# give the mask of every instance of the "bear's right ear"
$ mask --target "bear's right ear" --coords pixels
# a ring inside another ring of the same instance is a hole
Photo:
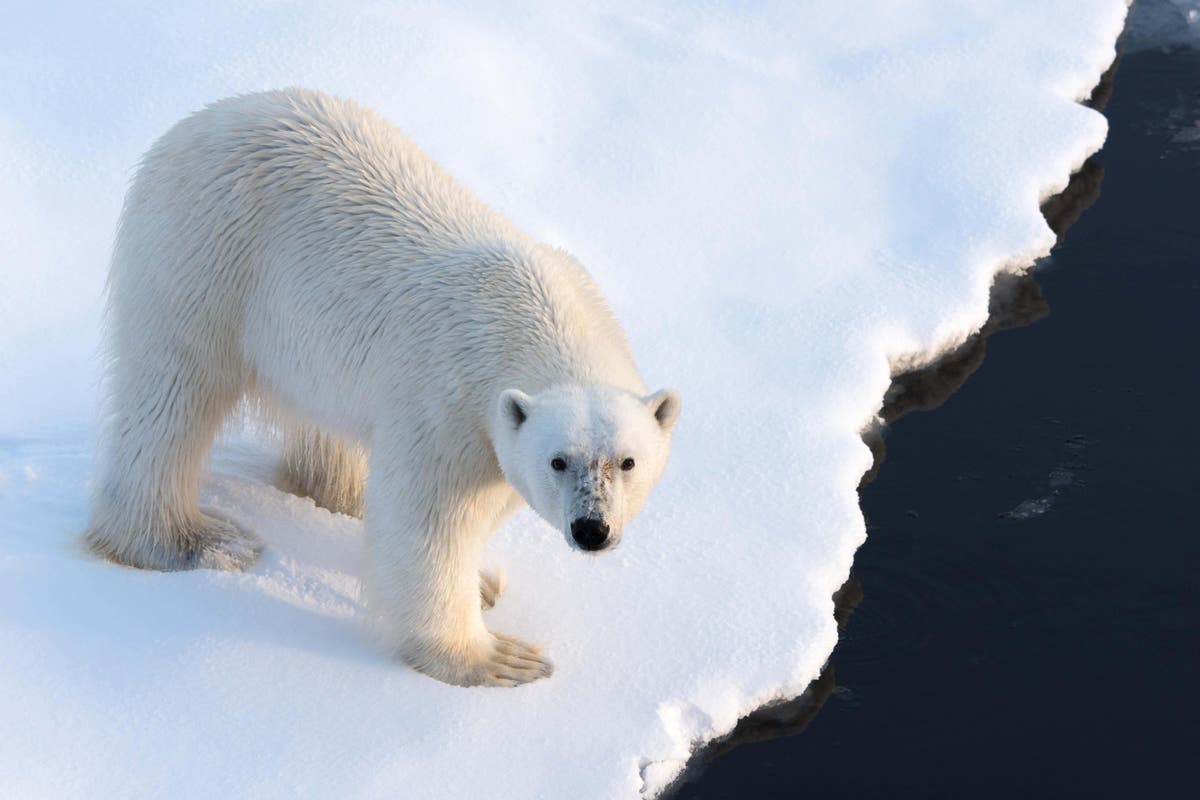
[[[514,430],[518,429],[528,417],[533,405],[533,398],[518,389],[509,389],[502,392],[499,399],[499,411],[500,419]]]

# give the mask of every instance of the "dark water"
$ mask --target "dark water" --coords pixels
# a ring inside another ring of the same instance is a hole
[[[861,495],[870,533],[839,600],[843,636],[824,675],[797,702],[755,714],[729,741],[709,747],[675,798],[912,797],[1038,797],[1197,796],[1200,772],[1200,495],[1196,487],[1200,377],[1200,51],[1130,54],[1119,63],[1107,109],[1111,130],[1107,144],[1048,216],[1062,226],[1092,201],[1033,280],[1002,287],[993,328],[1038,321],[981,339],[931,375],[894,385],[884,462]],[[934,413],[899,413],[932,405],[970,374]]]

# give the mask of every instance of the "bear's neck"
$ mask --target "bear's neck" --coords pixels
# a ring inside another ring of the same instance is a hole
[[[490,246],[491,256],[479,272],[489,295],[484,302],[495,314],[491,325],[501,331],[494,355],[500,359],[496,392],[513,387],[532,394],[557,385],[605,385],[644,395],[647,389],[632,356],[627,338],[592,277],[569,255],[546,246],[507,241],[500,247]]]

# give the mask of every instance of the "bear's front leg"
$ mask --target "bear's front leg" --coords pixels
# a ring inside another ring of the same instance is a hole
[[[383,468],[368,487],[366,519],[368,532],[367,592],[372,616],[387,645],[412,667],[443,682],[464,686],[515,686],[551,675],[553,666],[539,648],[503,634],[490,632],[484,625],[481,607],[480,557],[496,514],[489,512],[487,492],[456,493],[443,486],[421,486],[421,476],[399,476]]]
[[[482,568],[479,572],[479,607],[485,611],[489,611],[496,607],[496,602],[504,592],[504,587],[508,585],[508,579],[503,572],[494,572]]]

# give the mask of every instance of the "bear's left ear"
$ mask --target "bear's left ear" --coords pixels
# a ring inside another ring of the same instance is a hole
[[[670,432],[678,419],[681,409],[681,399],[678,393],[670,389],[664,389],[648,396],[642,400],[650,410],[664,431]]]
[[[507,389],[501,393],[498,404],[499,418],[514,430],[518,429],[527,418],[533,405],[533,398],[518,389]]]

